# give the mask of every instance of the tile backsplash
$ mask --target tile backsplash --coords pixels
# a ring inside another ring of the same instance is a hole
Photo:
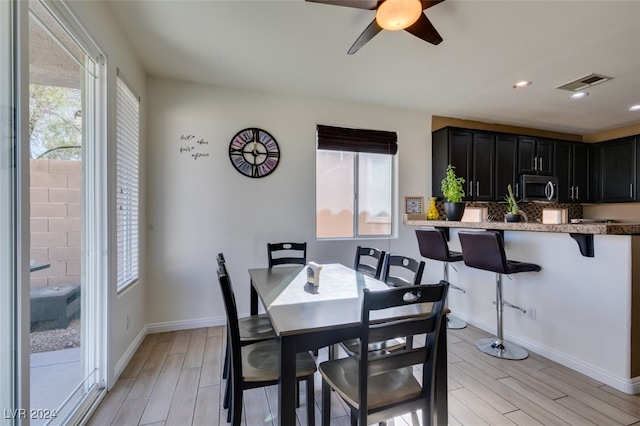
[[[580,204],[558,203],[519,203],[518,205],[521,211],[523,211],[530,222],[542,222],[542,210],[546,208],[562,209],[566,207],[568,215],[568,220],[576,218],[583,218],[582,206]],[[503,218],[506,213],[506,203],[490,202],[465,202],[466,206],[471,207],[484,207],[488,208],[488,213],[489,217]],[[440,214],[441,219],[445,219],[444,208],[444,202],[437,200],[436,205]]]

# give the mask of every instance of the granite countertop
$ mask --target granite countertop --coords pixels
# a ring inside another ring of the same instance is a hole
[[[536,222],[520,222],[516,223],[498,222],[466,222],[439,220],[426,220],[425,215],[405,215],[404,224],[412,226],[423,226],[457,228],[488,229],[499,230],[543,232],[568,233],[588,234],[597,235],[640,235],[640,223],[584,223],[548,224],[544,224]]]

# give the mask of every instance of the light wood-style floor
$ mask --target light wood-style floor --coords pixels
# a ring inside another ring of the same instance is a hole
[[[488,334],[470,325],[464,330],[448,330],[449,348],[449,425],[573,425],[640,425],[640,395],[627,395],[535,354],[522,361],[501,360],[481,353],[475,346],[475,340]],[[226,425],[226,410],[222,409],[221,399],[224,392],[224,381],[221,377],[223,359],[224,327],[212,327],[148,335],[117,382],[89,421],[89,426],[106,425],[174,425],[185,426]],[[243,410],[244,424],[248,426],[277,425],[277,387],[246,391]],[[332,425],[349,426],[348,413],[336,396],[332,405]],[[316,376],[316,424],[321,424],[320,401],[321,380]],[[394,418],[388,425],[414,425],[412,415]],[[300,425],[306,424],[305,398],[302,394],[297,418]],[[320,351],[319,361],[326,359],[326,351]]]

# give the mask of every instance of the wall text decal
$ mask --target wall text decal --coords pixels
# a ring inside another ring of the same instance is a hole
[[[209,142],[203,138],[199,138],[195,135],[188,133],[190,134],[181,134],[179,140],[179,153],[185,155],[189,156],[195,160],[202,158],[208,157],[211,155],[207,152],[201,152],[208,146]]]

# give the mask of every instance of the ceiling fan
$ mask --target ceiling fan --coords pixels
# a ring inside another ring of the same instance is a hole
[[[376,10],[376,17],[358,38],[349,50],[347,54],[354,54],[376,35],[384,29],[391,30],[404,30],[423,40],[435,45],[439,44],[443,39],[423,12],[424,10],[440,3],[445,0],[305,0],[312,2],[370,10]]]

